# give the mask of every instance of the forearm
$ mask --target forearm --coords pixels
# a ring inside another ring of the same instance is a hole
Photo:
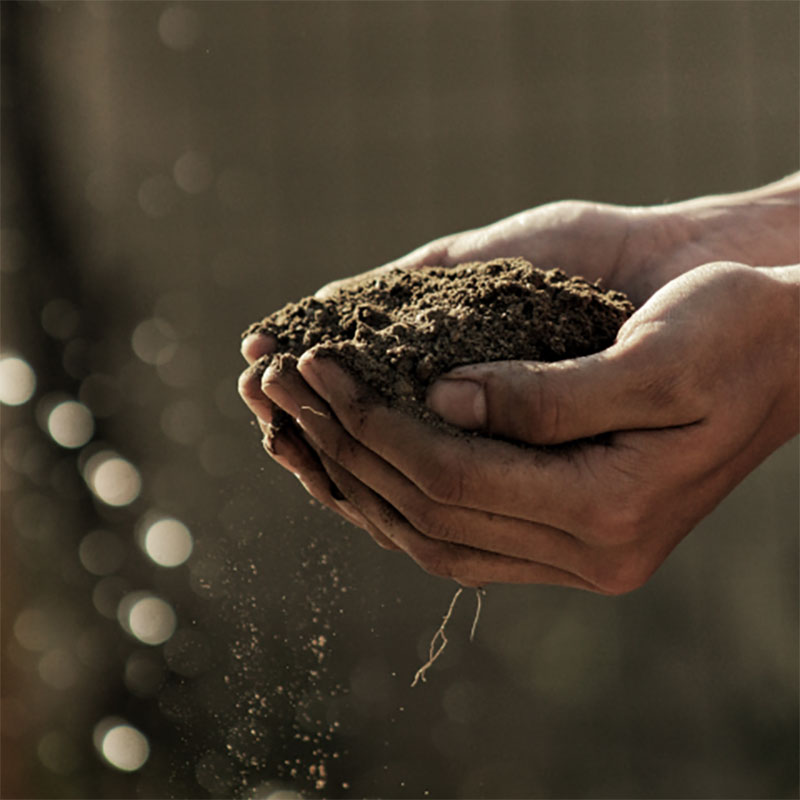
[[[798,263],[800,259],[800,172],[765,186],[739,193],[703,197],[664,206],[659,211],[676,220],[683,229],[686,244],[699,243],[706,249],[719,250],[720,257],[756,266],[778,266]]]

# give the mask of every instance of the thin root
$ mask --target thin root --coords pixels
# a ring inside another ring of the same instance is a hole
[[[471,628],[469,639],[473,643],[482,607],[482,597],[486,590],[480,587],[476,587],[476,609],[475,614]]]
[[[317,416],[323,417],[324,418],[330,420],[331,418],[329,414],[318,410],[308,405],[303,405],[299,407],[301,410],[308,411]]]
[[[420,681],[425,682],[427,672],[444,650],[448,642],[445,632],[445,628],[453,613],[457,601],[463,591],[463,587],[459,587],[455,593],[440,626],[432,638],[429,648],[429,656],[427,662],[418,669],[414,677],[411,687],[415,687]],[[470,641],[474,640],[476,630],[482,606],[482,596],[485,590],[478,587],[476,591],[476,610],[470,633]]]

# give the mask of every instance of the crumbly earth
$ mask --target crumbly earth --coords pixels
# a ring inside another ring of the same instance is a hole
[[[614,342],[618,329],[635,309],[625,295],[553,269],[541,271],[522,258],[507,258],[467,263],[452,268],[430,267],[409,271],[399,270],[349,285],[324,300],[311,297],[287,305],[249,328],[244,335],[255,332],[270,334],[278,341],[274,358],[281,369],[291,368],[302,353],[318,344],[320,353],[334,358],[385,403],[438,425],[442,423],[425,405],[426,390],[437,377],[455,367],[478,362],[521,359],[549,362],[586,355],[602,350]]]

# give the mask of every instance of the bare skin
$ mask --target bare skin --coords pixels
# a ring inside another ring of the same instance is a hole
[[[800,338],[800,269],[798,249],[798,176],[740,195],[705,198],[652,209],[633,209],[572,201],[547,205],[483,228],[439,240],[380,270],[521,254],[537,264],[560,266],[626,291],[640,307],[621,330],[614,346],[596,355],[554,364],[502,362],[464,367],[438,380],[429,391],[429,404],[442,417],[462,427],[530,444],[556,444],[608,433],[604,444],[581,443],[562,453],[534,450],[482,436],[456,439],[384,406],[367,404],[352,378],[330,361],[306,352],[296,373],[279,375],[250,366],[242,375],[239,390],[266,433],[275,404],[295,418],[298,428],[269,440],[268,452],[299,478],[313,496],[370,533],[381,546],[405,551],[426,570],[471,585],[499,582],[552,583],[616,595],[641,586],[685,535],[766,457],[798,431],[798,342]],[[243,342],[243,353],[250,364],[275,346],[267,337],[254,336]]]

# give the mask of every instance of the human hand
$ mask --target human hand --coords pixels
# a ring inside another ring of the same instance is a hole
[[[297,375],[265,374],[263,393],[297,420],[321,467],[373,531],[404,550],[425,569],[472,586],[494,581],[552,583],[616,594],[641,586],[683,537],[758,463],[796,432],[798,416],[798,309],[797,268],[761,270],[729,262],[704,265],[669,283],[627,321],[613,347],[593,356],[550,364],[503,362],[461,368],[431,388],[430,405],[447,420],[482,432],[538,446],[585,440],[565,450],[533,449],[482,436],[460,438],[439,432],[397,411],[365,400],[353,380],[330,360],[303,355]],[[606,433],[601,443],[584,439]]]
[[[578,272],[590,280],[613,277],[630,241],[644,239],[637,234],[631,237],[630,228],[640,226],[634,222],[647,217],[651,231],[665,227],[664,217],[654,214],[645,214],[640,210],[580,201],[561,201],[526,211],[482,228],[445,237],[432,242],[393,262],[357,276],[327,284],[316,293],[316,297],[328,297],[350,284],[394,269],[414,269],[427,265],[451,266],[465,261],[482,260],[508,255],[525,257],[535,265],[558,266],[566,271]],[[308,491],[323,504],[341,512],[330,489],[330,482],[312,450],[304,443],[302,435],[292,425],[283,425],[280,431],[273,423],[275,406],[261,388],[266,364],[260,360],[275,352],[274,338],[255,332],[244,338],[241,350],[250,367],[240,375],[239,393],[255,415],[264,436],[264,447],[276,461],[299,477]],[[291,378],[294,387],[302,379],[295,372]]]
[[[496,256],[521,255],[542,266],[556,265],[591,279],[603,279],[607,286],[623,290],[637,303],[645,302],[656,289],[694,266],[715,259],[740,258],[767,265],[797,262],[796,207],[797,175],[774,184],[737,195],[704,198],[653,208],[630,208],[578,201],[562,201],[530,210],[480,229],[441,238],[396,261],[358,277],[359,279],[391,269],[413,269],[426,264],[452,265],[467,260],[485,260]],[[296,426],[273,427],[274,405],[261,386],[271,386],[273,395],[286,384],[286,396],[303,396],[310,408],[318,398],[293,368],[278,377],[274,369],[264,374],[265,365],[254,362],[275,350],[272,338],[257,334],[244,339],[241,351],[251,366],[241,375],[240,394],[256,416],[265,435],[264,446],[277,462],[296,474],[314,497],[370,532],[384,547],[396,547],[350,504],[343,501],[320,458]],[[317,295],[328,296],[353,279],[327,284]]]
[[[737,194],[703,197],[664,205],[632,207],[576,200],[553,202],[518,213],[487,226],[439,238],[392,262],[352,278],[330,282],[316,293],[318,297],[329,296],[350,284],[394,269],[415,269],[427,265],[450,266],[469,261],[483,261],[504,257],[523,257],[539,268],[555,267],[592,281],[601,280],[606,287],[625,292],[638,307],[663,285],[696,266],[717,261],[730,261],[768,266],[798,263],[799,259],[797,229],[799,173],[768,186]]]

